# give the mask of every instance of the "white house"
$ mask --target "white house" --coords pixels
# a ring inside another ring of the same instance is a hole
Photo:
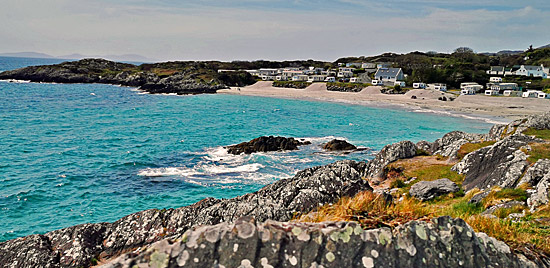
[[[492,66],[491,65],[490,70],[486,71],[487,74],[492,75],[505,75],[505,67],[503,66]]]
[[[522,97],[525,98],[538,98],[539,93],[543,92],[541,91],[533,90],[529,90],[527,91],[522,93]]]
[[[259,76],[260,73],[259,70],[244,70],[253,76]]]
[[[353,76],[353,72],[351,71],[340,71],[339,73],[338,71],[337,77],[344,78],[348,78]]]
[[[325,80],[326,76],[324,75],[310,75],[308,78],[307,82],[313,83],[314,82],[321,82]]]
[[[445,84],[439,83],[435,83],[433,84],[427,84],[427,88],[433,90],[439,91],[443,91],[443,92],[447,91],[447,85]]]
[[[522,92],[518,90],[504,90],[504,92],[505,93],[501,94],[507,97],[521,97],[521,94]]]
[[[465,82],[460,84],[460,88],[461,90],[464,89],[469,86],[477,86],[475,85],[479,86],[479,84],[475,82]]]
[[[518,90],[519,88],[517,83],[500,83],[496,84],[493,84],[490,88],[490,89],[499,91],[500,92],[506,90]]]
[[[384,81],[393,82],[399,81],[404,79],[404,75],[402,69],[400,68],[379,68],[375,74],[375,79]]]
[[[547,74],[544,71],[544,66],[535,66],[525,65],[521,65],[519,69],[516,71],[516,75],[523,76],[534,77],[538,77],[547,78]]]
[[[501,83],[503,81],[502,77],[490,77],[490,82],[497,83]]]
[[[497,96],[499,95],[499,91],[498,90],[488,89],[486,90],[485,91],[485,95],[488,96]]]
[[[362,63],[361,66],[361,68],[366,69],[376,69],[377,67],[375,63]]]
[[[426,84],[424,83],[413,83],[413,88],[416,89],[424,89],[426,88]]]
[[[309,77],[308,75],[297,75],[292,77],[292,81],[308,81]]]
[[[473,84],[475,85],[470,85],[466,86],[461,89],[461,94],[462,92],[462,91],[473,92],[473,94],[469,94],[467,95],[472,95],[477,93],[478,92],[482,92],[483,88],[483,86],[478,84]]]

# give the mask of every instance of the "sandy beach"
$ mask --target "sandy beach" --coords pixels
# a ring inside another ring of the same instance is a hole
[[[394,106],[413,110],[417,112],[433,112],[477,118],[493,119],[497,122],[507,122],[530,115],[537,114],[550,111],[550,99],[529,99],[517,97],[498,97],[478,95],[468,95],[458,96],[451,93],[444,93],[431,90],[415,89],[401,95],[380,94],[381,87],[375,86],[366,87],[359,93],[327,91],[325,83],[315,83],[304,89],[297,89],[272,87],[272,82],[262,81],[250,86],[219,90],[218,93],[239,95],[297,99],[337,102],[371,106]],[[442,101],[437,99],[442,96],[453,97],[455,101]]]

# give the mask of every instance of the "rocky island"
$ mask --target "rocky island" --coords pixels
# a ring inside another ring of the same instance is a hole
[[[495,125],[488,134],[449,133],[434,142],[400,142],[386,146],[369,162],[341,161],[300,171],[294,177],[280,180],[253,193],[230,199],[208,198],[190,206],[173,209],[152,209],[132,214],[112,223],[85,224],[41,234],[32,235],[0,243],[0,263],[2,267],[87,267],[101,264],[105,267],[367,267],[461,267],[550,267],[550,241],[547,232],[549,219],[550,145],[550,113],[515,121],[507,125]]]

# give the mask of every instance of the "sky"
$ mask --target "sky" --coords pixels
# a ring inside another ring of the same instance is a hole
[[[440,0],[388,0],[384,1],[364,0],[224,0],[158,0],[154,1],[136,0],[0,0],[0,53],[30,51],[59,56],[75,53],[90,55],[125,54],[137,54],[158,60],[282,60],[309,59],[333,61],[341,57],[378,55],[385,52],[404,53],[415,51],[452,52],[456,47],[469,46],[477,52],[494,52],[505,49],[524,50],[531,44],[536,47],[550,44],[550,2],[546,0],[464,0],[460,1]]]

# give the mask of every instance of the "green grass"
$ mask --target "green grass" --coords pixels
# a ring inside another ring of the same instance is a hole
[[[496,212],[492,213],[497,217],[501,219],[503,219],[507,217],[509,215],[513,213],[522,213],[522,211],[526,209],[524,206],[514,206],[510,208],[500,208],[494,211]]]
[[[462,145],[457,154],[457,156],[459,159],[463,159],[466,155],[470,153],[480,149],[484,147],[490,146],[496,143],[496,141],[483,141],[485,142],[475,143],[467,143],[463,145]]]
[[[464,175],[461,175],[451,170],[452,165],[447,165],[440,164],[436,165],[433,165],[414,170],[409,171],[405,170],[404,174],[409,177],[416,177],[420,180],[431,181],[439,179],[446,178],[456,183],[461,184],[464,179]]]
[[[390,185],[390,188],[402,188],[407,186],[408,185],[404,183],[403,180],[399,179],[395,179],[397,180],[392,181]]]
[[[538,138],[550,141],[550,130],[547,129],[543,130],[539,130],[531,128],[527,129],[528,130],[523,131],[523,134],[530,136],[534,136]]]
[[[457,203],[456,203],[451,206],[451,210],[453,210],[448,214],[450,214],[454,217],[459,217],[461,218],[479,214],[484,211],[484,209],[482,205],[478,203],[476,204],[471,204],[467,201],[461,201]]]

